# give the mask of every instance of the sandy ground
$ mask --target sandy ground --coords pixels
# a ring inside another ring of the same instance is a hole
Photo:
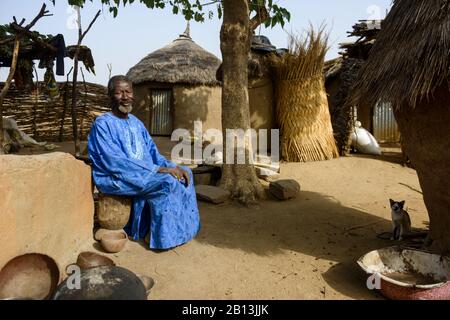
[[[170,251],[157,253],[147,249],[143,243],[129,242],[125,250],[114,256],[117,263],[138,273],[149,275],[157,281],[150,299],[381,299],[380,295],[367,289],[365,276],[355,261],[366,252],[394,244],[389,240],[380,240],[375,235],[390,230],[389,198],[406,201],[415,228],[424,228],[427,216],[421,193],[416,192],[421,189],[415,171],[393,162],[362,157],[349,157],[326,162],[296,164],[292,163],[282,164],[280,178],[295,179],[301,184],[301,191],[297,199],[283,202],[270,198],[262,202],[256,208],[246,208],[233,203],[217,206],[199,202],[202,228],[197,237],[189,243]],[[395,157],[386,157],[396,161]]]
[[[156,282],[149,299],[382,299],[381,295],[366,288],[366,276],[356,263],[357,258],[369,251],[399,243],[377,238],[377,234],[391,230],[389,199],[405,200],[414,227],[424,229],[428,219],[415,170],[401,166],[399,148],[386,148],[383,157],[352,156],[324,162],[308,163],[282,163],[280,178],[295,179],[301,184],[301,192],[295,200],[279,201],[270,197],[260,203],[258,207],[247,208],[234,203],[215,205],[199,202],[202,227],[200,233],[193,241],[169,251],[155,252],[148,249],[143,242],[128,242],[124,250],[116,254],[107,254],[119,265],[135,272],[153,277]],[[93,250],[100,250],[98,243],[93,243]]]

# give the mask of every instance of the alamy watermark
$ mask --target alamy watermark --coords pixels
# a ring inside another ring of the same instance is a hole
[[[77,290],[81,289],[81,270],[79,266],[75,264],[72,264],[67,267],[66,271],[69,276],[66,281],[66,285],[68,289],[73,290]]]
[[[279,129],[270,129],[270,157],[269,154],[268,141],[269,129],[259,129],[258,131],[254,129],[225,129],[225,160],[223,155],[224,147],[224,139],[222,130],[214,129],[209,129],[203,132],[203,123],[200,121],[194,121],[194,133],[193,137],[188,129],[177,129],[172,132],[171,141],[178,141],[179,143],[171,149],[171,157],[174,162],[186,162],[186,160],[192,163],[200,161],[209,164],[215,164],[219,163],[230,164],[254,164],[255,162],[273,165],[279,165]],[[208,145],[204,146],[204,142],[208,142]]]
[[[380,290],[381,288],[381,275],[378,273],[376,272],[369,276],[366,282],[366,285],[369,290],[376,290],[374,289]]]

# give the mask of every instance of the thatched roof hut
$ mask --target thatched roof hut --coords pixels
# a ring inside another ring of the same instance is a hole
[[[127,75],[133,83],[135,92],[135,105],[134,112],[144,123],[152,135],[171,135],[173,130],[180,128],[187,129],[193,132],[194,122],[198,120],[203,122],[203,130],[210,128],[221,129],[221,92],[220,83],[216,78],[216,73],[221,63],[217,57],[205,50],[193,41],[189,34],[189,28],[170,44],[149,54],[128,71]]]
[[[381,28],[381,20],[361,20],[353,26],[353,31],[349,32],[350,36],[359,37],[355,42],[344,43],[340,44],[341,52],[341,57],[326,62],[324,68],[324,73],[326,81],[326,87],[333,128],[339,152],[343,155],[349,152],[350,146],[350,134],[354,127],[354,123],[356,119],[361,122],[363,127],[373,133],[376,139],[381,142],[385,142],[394,143],[399,141],[399,134],[390,104],[367,102],[364,96],[356,100],[351,99],[353,88],[357,82],[360,69],[364,65],[368,58],[376,41],[377,36]]]
[[[215,56],[202,48],[191,39],[188,29],[170,44],[149,54],[128,71],[127,75],[133,83],[135,94],[135,104],[133,113],[141,119],[147,127],[152,135],[170,135],[176,129],[181,128],[190,130],[192,135],[194,127],[194,121],[202,121],[202,132],[211,128],[222,130],[221,83],[221,61]],[[251,59],[249,59],[249,96],[251,120],[251,127],[255,129],[273,129],[275,125],[273,87],[270,68],[270,64],[267,60],[267,55],[277,49],[269,43],[268,39],[262,36],[255,36],[252,45]]]
[[[446,0],[396,0],[388,18],[384,22],[376,44],[371,51],[368,63],[362,68],[357,88],[360,93],[364,92],[365,97],[375,103],[380,100],[392,103],[396,108],[406,103],[414,107],[420,99],[430,97],[433,92],[449,79],[450,72],[450,1]]]
[[[170,83],[172,84],[181,83],[195,85],[218,85],[219,83],[216,79],[216,72],[222,62],[214,55],[205,50],[193,41],[189,35],[184,33],[170,44],[149,54],[133,67],[129,71],[127,75],[135,84],[140,84],[146,82]]]
[[[450,253],[450,238],[447,233],[450,228],[450,178],[450,138],[450,0],[395,0],[391,11],[383,23],[381,31],[367,63],[361,70],[357,87],[357,97],[364,96],[371,101],[386,101],[392,104],[402,137],[405,150],[417,172],[430,218],[430,240],[434,241],[433,245],[442,252]]]

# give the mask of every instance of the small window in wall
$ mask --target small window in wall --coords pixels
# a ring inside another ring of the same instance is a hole
[[[400,141],[400,135],[396,121],[394,115],[392,105],[389,103],[377,103],[374,109],[373,120],[373,130],[374,136],[379,142],[390,143],[395,143]]]
[[[172,129],[172,90],[151,90],[151,99],[150,132],[151,135],[171,135],[173,130]]]

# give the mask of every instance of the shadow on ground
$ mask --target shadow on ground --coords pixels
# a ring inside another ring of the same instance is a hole
[[[346,207],[329,197],[314,192],[301,192],[298,198],[286,202],[270,199],[263,201],[258,208],[247,208],[234,204],[227,204],[220,206],[214,206],[203,203],[199,204],[202,222],[202,229],[196,239],[200,242],[222,248],[240,249],[250,254],[255,254],[265,256],[272,256],[275,260],[277,255],[287,250],[314,257],[318,260],[323,259],[337,262],[322,275],[325,281],[337,291],[349,297],[358,298],[366,297],[373,298],[377,297],[366,289],[365,284],[367,278],[362,270],[357,266],[356,261],[362,255],[372,250],[392,245],[390,241],[382,240],[375,237],[380,230],[389,231],[391,227],[390,221],[360,210]]]

